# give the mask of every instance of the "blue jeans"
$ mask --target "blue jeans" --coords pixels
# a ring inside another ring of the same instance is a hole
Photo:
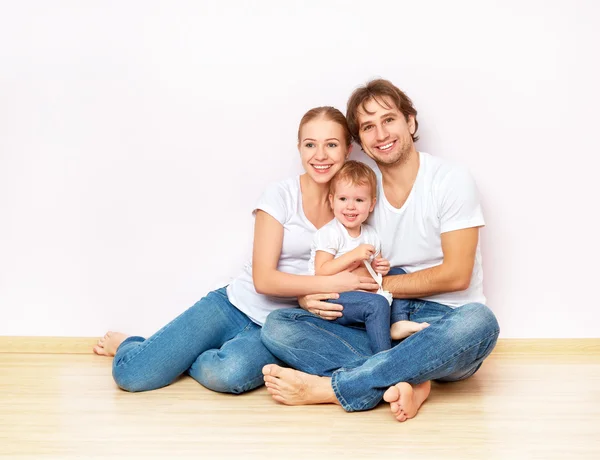
[[[374,354],[391,348],[390,325],[390,306],[387,299],[381,295],[369,292],[360,291],[342,292],[338,299],[334,299],[328,300],[328,302],[344,306],[343,316],[334,320],[335,323],[346,326],[359,325],[364,325],[368,336],[371,349]]]
[[[129,337],[119,346],[113,361],[113,377],[118,386],[127,391],[135,392],[151,390],[163,387],[175,381],[181,375],[186,373],[204,386],[214,391],[239,394],[263,385],[262,366],[271,363],[281,363],[262,344],[260,336],[261,328],[229,302],[225,287],[211,292],[149,338]]]
[[[391,307],[391,322],[392,324],[399,321],[409,319],[409,314],[411,306],[411,299],[393,299]],[[406,271],[399,267],[392,267],[387,275],[395,275],[406,274]]]
[[[399,382],[418,384],[431,380],[456,381],[464,379],[474,374],[495,346],[499,332],[497,320],[489,308],[482,304],[472,303],[454,309],[438,303],[416,299],[407,301],[410,305],[409,319],[418,322],[428,322],[431,326],[397,343],[389,350],[372,355],[368,337],[364,330],[346,327],[323,319],[301,309],[285,309],[272,312],[268,317],[261,334],[263,342],[272,353],[293,368],[315,375],[330,376],[333,389],[338,400],[346,411],[368,410],[376,406],[381,400],[386,389]]]

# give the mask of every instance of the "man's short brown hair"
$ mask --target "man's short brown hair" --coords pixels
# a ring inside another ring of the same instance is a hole
[[[365,85],[356,89],[352,94],[348,100],[346,117],[350,131],[355,141],[361,145],[359,134],[358,111],[368,113],[365,108],[365,104],[372,99],[385,108],[392,109],[388,105],[387,100],[390,100],[403,115],[408,122],[410,114],[414,117],[415,131],[412,135],[414,143],[419,139],[416,133],[418,129],[417,112],[410,98],[403,92],[389,81],[384,79],[376,79],[369,82]]]

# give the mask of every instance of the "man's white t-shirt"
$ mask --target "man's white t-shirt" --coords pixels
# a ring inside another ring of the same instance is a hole
[[[314,276],[315,272],[314,266],[316,251],[324,251],[332,255],[337,258],[353,250],[361,244],[372,244],[375,248],[375,257],[379,254],[381,246],[380,240],[374,228],[366,224],[362,224],[361,229],[361,234],[357,237],[353,237],[349,235],[348,230],[335,218],[325,225],[316,232],[312,241],[310,259],[308,266],[309,273]]]
[[[254,212],[261,210],[267,213],[283,225],[284,233],[282,247],[277,269],[282,272],[301,275],[308,275],[308,265],[311,243],[316,230],[315,226],[307,219],[303,212],[300,182],[301,177],[297,176],[272,185],[267,188],[259,200]],[[242,274],[232,281],[227,288],[227,292],[230,302],[257,324],[262,325],[270,312],[281,308],[298,307],[297,297],[278,297],[268,296],[257,293],[254,287],[252,275],[252,264],[251,259],[245,266]]]
[[[476,184],[467,170],[447,160],[420,151],[420,161],[419,170],[413,187],[406,201],[400,209],[394,207],[385,199],[380,172],[378,176],[378,197],[375,208],[369,219],[369,223],[374,226],[381,240],[381,255],[390,261],[392,267],[400,267],[409,273],[440,265],[444,259],[441,244],[441,234],[451,231],[485,225]],[[466,290],[423,297],[424,299],[455,307],[474,302],[484,303],[482,263],[480,247],[478,242],[470,286]]]

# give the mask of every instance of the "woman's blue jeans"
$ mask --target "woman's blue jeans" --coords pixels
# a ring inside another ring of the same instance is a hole
[[[368,410],[376,406],[381,400],[386,389],[399,382],[418,384],[429,380],[456,381],[464,379],[474,374],[494,348],[499,334],[499,325],[492,311],[483,304],[472,303],[454,309],[438,303],[416,299],[406,301],[410,321],[428,322],[430,326],[399,342],[395,342],[391,349],[372,355],[369,340],[365,330],[348,327],[322,319],[318,316],[301,309],[283,309],[272,312],[263,327],[261,336],[264,344],[274,355],[294,368],[311,374],[331,377],[333,389],[338,400],[346,411]]]
[[[271,363],[280,363],[261,342],[260,333],[261,328],[229,302],[225,287],[211,292],[160,330],[147,339],[140,337],[129,337],[119,346],[113,361],[113,377],[118,386],[127,391],[135,392],[151,390],[163,387],[175,381],[181,375],[186,373],[204,386],[214,391],[239,394],[263,385],[262,366]]]

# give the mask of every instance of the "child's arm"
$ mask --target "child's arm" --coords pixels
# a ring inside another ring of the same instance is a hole
[[[376,249],[371,245],[367,244],[362,244],[353,250],[337,258],[336,258],[331,254],[324,251],[316,251],[315,258],[315,275],[333,275],[341,272],[345,270],[352,270],[356,268],[365,260],[369,259]]]
[[[373,289],[373,285],[378,286],[372,280],[350,273],[340,273],[331,277],[298,275],[282,272],[277,269],[282,247],[284,230],[282,225],[273,217],[260,209],[256,214],[254,240],[252,271],[254,284],[257,292],[266,295],[288,297],[313,294],[351,291],[361,289],[365,290]]]

